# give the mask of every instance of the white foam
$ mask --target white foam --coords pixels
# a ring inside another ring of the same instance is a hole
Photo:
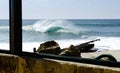
[[[100,48],[98,47],[104,48],[108,48],[110,50],[120,50],[120,44],[119,46],[120,41],[120,37],[98,37],[102,40],[98,42],[95,42],[96,46],[96,47]]]
[[[95,48],[96,48],[100,50],[120,50],[120,44],[119,46],[120,41],[120,37],[92,37],[85,39],[71,40],[57,40],[57,41],[63,49],[65,47],[69,47],[69,45],[74,44],[72,45],[77,45],[82,43],[96,39],[102,39],[99,41],[94,42],[95,46]]]
[[[39,42],[24,42],[23,45],[23,51],[33,52],[33,48],[39,49],[38,48],[40,44]]]
[[[9,44],[7,43],[0,43],[0,49],[7,50],[9,50]]]
[[[3,31],[4,30],[5,31],[9,31],[9,26],[0,26],[0,30]]]
[[[99,49],[99,51],[104,50],[120,50],[120,44],[119,46],[120,41],[120,37],[89,37],[91,38],[83,39],[75,39],[77,40],[70,39],[66,40],[68,39],[64,40],[54,40],[59,43],[57,44],[59,44],[61,48],[69,47],[71,45],[76,45],[89,41],[96,39],[102,39],[99,41],[94,42],[95,46],[95,48]],[[33,52],[33,48],[37,48],[36,49],[40,46],[40,44],[46,41],[41,41],[43,42],[23,42],[23,51]],[[0,48],[6,49],[9,50],[9,44],[7,43],[0,43]]]

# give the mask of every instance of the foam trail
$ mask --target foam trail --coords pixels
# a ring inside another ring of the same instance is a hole
[[[118,37],[90,37],[86,39],[73,39],[59,40],[54,40],[59,43],[57,44],[59,44],[61,48],[65,48],[70,46],[71,45],[76,45],[89,41],[96,39],[102,39],[99,41],[94,42],[95,46],[94,48],[96,48],[100,50],[98,51],[111,50],[120,50],[120,44],[119,46],[120,38]],[[37,48],[39,47],[41,43],[45,42],[46,41],[43,41],[39,42],[23,42],[23,51],[33,52],[33,48],[39,49]],[[0,43],[0,48],[9,50],[9,43]]]
[[[0,26],[0,30],[3,31],[9,31],[9,26]]]
[[[118,37],[90,37],[86,39],[79,39],[73,40],[75,39],[67,40],[55,40],[60,44],[61,48],[69,47],[69,45],[73,45],[71,44],[76,45],[92,40],[97,39],[102,39],[99,41],[94,42],[95,46],[94,48],[100,49],[101,51],[104,50],[120,50],[120,44],[119,46],[120,38]],[[113,43],[113,41],[114,41],[114,42]],[[66,44],[67,44],[67,45],[66,46]]]
[[[108,48],[110,50],[120,50],[120,44],[119,46],[120,40],[120,38],[118,37],[98,37],[102,40],[99,42],[95,42],[97,48]]]
[[[99,41],[94,42],[95,46],[94,48],[99,49],[99,51],[110,50],[119,50],[120,48],[119,41],[120,43],[120,38],[118,37],[119,38],[113,37],[90,37],[86,39],[75,39],[77,40],[73,39],[59,40],[54,40],[59,43],[57,44],[59,44],[61,48],[65,48],[70,46],[71,45],[78,45],[82,43],[90,41],[96,39],[102,39]],[[25,51],[29,51],[32,52],[34,47],[37,48],[39,47],[41,43],[46,42],[44,41],[40,42],[30,42],[32,43],[28,42],[24,42],[23,44],[25,45],[23,47]]]

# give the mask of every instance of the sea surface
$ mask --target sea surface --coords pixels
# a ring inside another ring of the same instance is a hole
[[[85,42],[97,39],[100,39],[100,41],[98,41],[94,42],[95,46],[94,48],[99,50],[97,51],[110,50],[120,50],[120,19],[47,19],[49,20],[41,19],[31,19],[29,20],[23,20],[23,25],[22,30],[23,28],[23,51],[33,52],[33,48],[38,48],[40,44],[46,41],[55,40],[59,44],[61,48],[69,47],[71,44],[76,45],[78,45]],[[9,21],[7,20],[0,20],[0,49],[5,49],[9,50]]]

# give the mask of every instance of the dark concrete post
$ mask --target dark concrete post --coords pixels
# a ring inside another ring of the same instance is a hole
[[[9,9],[10,13],[10,15],[9,13],[10,17],[10,52],[13,54],[20,54],[22,51],[22,0],[9,0],[9,5],[10,9],[9,7],[10,11]]]

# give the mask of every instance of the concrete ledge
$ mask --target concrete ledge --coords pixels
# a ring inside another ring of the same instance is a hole
[[[40,59],[25,57],[19,57],[14,55],[4,54],[0,54],[0,73],[120,73],[120,68],[107,67],[103,66],[94,65],[79,63],[64,61],[57,60],[47,59]]]

